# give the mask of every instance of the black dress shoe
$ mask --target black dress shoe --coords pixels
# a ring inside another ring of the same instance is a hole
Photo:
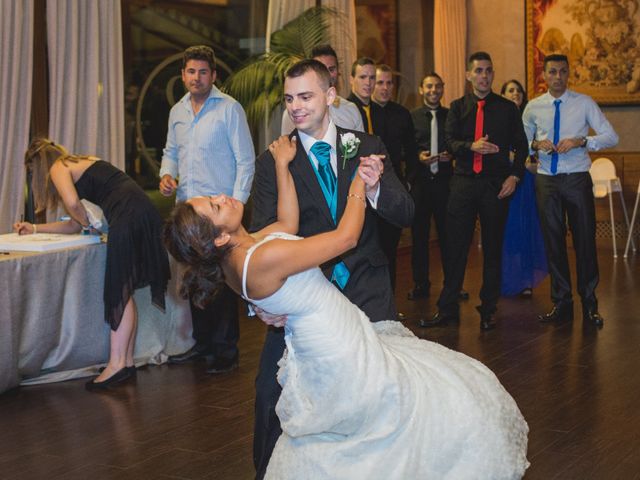
[[[237,353],[231,358],[225,358],[219,357],[207,364],[206,372],[210,374],[214,374],[225,373],[232,371],[238,367],[238,355]]]
[[[573,303],[558,303],[554,305],[551,311],[545,314],[538,315],[538,320],[543,323],[561,322],[573,319]]]
[[[95,391],[106,390],[111,386],[123,381],[131,377],[131,372],[128,367],[124,367],[107,379],[101,382],[96,382],[93,380],[86,382],[85,387],[88,391]]]
[[[449,322],[458,322],[459,318],[458,314],[449,314],[440,312],[436,312],[431,319],[423,319],[425,318],[419,320],[419,325],[424,328],[434,327],[447,324]]]
[[[469,294],[466,290],[462,289],[461,289],[459,293],[459,299],[462,300],[468,300],[469,298]]]
[[[519,296],[524,298],[528,298],[532,297],[533,292],[531,288],[524,288],[519,294]]]
[[[480,327],[481,331],[486,331],[494,329],[496,326],[496,324],[493,318],[493,314],[481,314]]]
[[[477,306],[476,309],[480,315],[480,327],[481,331],[486,331],[494,329],[497,326],[494,320],[495,308],[489,309],[489,311],[485,310],[482,306]]]
[[[416,300],[421,298],[425,298],[429,297],[430,293],[430,288],[428,284],[417,284],[412,290],[408,292],[407,296],[408,300]]]
[[[604,324],[604,320],[603,318],[596,309],[592,309],[588,310],[583,310],[583,320],[585,323],[589,323],[594,325],[599,328],[602,328]]]
[[[211,354],[210,350],[208,346],[196,344],[191,348],[183,353],[169,356],[168,363],[173,364],[181,364],[195,360],[205,358],[206,356]]]

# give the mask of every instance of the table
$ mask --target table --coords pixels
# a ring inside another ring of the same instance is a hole
[[[42,253],[13,252],[0,254],[0,393],[15,386],[64,380],[95,374],[98,366],[107,362],[109,351],[109,327],[104,321],[102,296],[106,255],[106,243],[65,249]],[[138,307],[139,321],[134,357],[137,365],[166,362],[167,356],[185,351],[192,346],[190,312],[188,302],[179,298],[174,274],[166,296],[166,313],[152,305],[148,287],[137,291],[134,296]],[[176,264],[172,261],[172,272],[176,271]]]

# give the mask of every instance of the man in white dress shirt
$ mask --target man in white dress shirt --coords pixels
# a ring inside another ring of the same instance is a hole
[[[358,109],[355,104],[336,94],[335,99],[329,107],[329,115],[334,124],[342,128],[364,132],[362,118]],[[338,58],[334,49],[329,44],[315,46],[312,50],[312,58],[319,61],[325,65],[329,71],[331,79],[331,86],[337,89],[337,83],[340,75]],[[282,116],[281,135],[288,135],[295,127],[286,109],[285,109]]]
[[[554,306],[550,313],[538,316],[541,322],[555,322],[573,319],[573,305],[566,242],[566,216],[571,230],[576,256],[578,292],[582,302],[583,322],[603,327],[603,317],[599,314],[595,290],[599,280],[595,234],[595,211],[591,179],[589,173],[591,162],[588,152],[614,147],[618,141],[617,135],[594,100],[588,96],[567,89],[569,66],[567,56],[554,54],[545,57],[543,75],[549,91],[529,102],[523,114],[523,122],[532,152],[537,151],[539,160],[538,173],[536,177],[536,194],[551,279],[551,296]],[[587,136],[591,128],[596,135]]]
[[[196,46],[186,49],[183,58],[182,79],[188,92],[172,108],[170,112],[166,146],[163,152],[159,190],[166,197],[177,191],[177,201],[183,201],[196,196],[224,194],[246,203],[249,196],[255,168],[255,153],[244,110],[236,100],[217,89],[213,84],[216,78],[215,54],[208,46]],[[200,358],[207,358],[207,373],[221,373],[234,369],[238,363],[238,352],[237,343],[239,336],[237,297],[233,291],[225,286],[213,301],[202,309],[191,303],[194,346],[186,352],[169,357],[169,363],[182,363]]]

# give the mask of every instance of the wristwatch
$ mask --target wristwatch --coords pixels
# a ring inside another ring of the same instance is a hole
[[[582,139],[581,140],[580,147],[583,148],[587,146],[587,137],[585,136],[580,138]]]

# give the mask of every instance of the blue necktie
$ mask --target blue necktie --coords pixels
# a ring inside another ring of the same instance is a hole
[[[330,162],[330,153],[331,147],[328,143],[321,141],[317,141],[310,149],[318,161],[318,172],[321,182],[326,190],[325,196],[330,198],[334,196],[334,194],[337,182],[336,177]]]
[[[334,224],[337,223],[337,193],[336,189],[337,185],[337,179],[330,162],[330,153],[331,147],[328,143],[321,141],[314,143],[310,150],[314,155],[318,161],[317,174],[323,193],[329,207]],[[349,279],[350,273],[344,262],[339,262],[334,267],[331,278],[331,281],[335,282],[343,290]]]
[[[555,109],[554,120],[554,129],[553,142],[556,147],[559,141],[560,131],[560,106],[561,100],[557,99],[554,102]],[[558,158],[558,154],[555,150],[552,154],[550,170],[553,175],[557,174]]]

